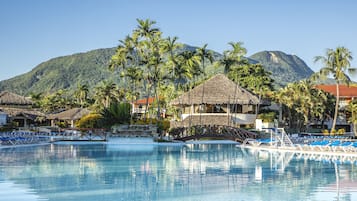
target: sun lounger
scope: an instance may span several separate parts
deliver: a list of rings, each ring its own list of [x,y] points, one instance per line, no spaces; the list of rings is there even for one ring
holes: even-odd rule
[[[340,151],[347,152],[351,150],[352,146],[353,143],[350,141],[344,141],[346,142],[342,142],[336,149],[338,151]]]
[[[336,151],[340,145],[342,143],[338,140],[334,141],[328,144],[329,145],[325,147],[328,148],[324,150],[327,151]]]
[[[353,152],[357,152],[357,141],[355,142],[353,142],[349,147],[349,151]]]
[[[49,139],[44,139],[39,136],[34,132],[24,131],[14,131],[10,132],[6,132],[0,133],[0,144],[3,145],[14,145],[31,144],[43,142],[48,140]]]
[[[328,144],[329,144],[331,143],[327,140],[324,140],[320,141],[315,141],[313,142],[309,145],[310,149],[310,150],[323,151],[326,149]]]

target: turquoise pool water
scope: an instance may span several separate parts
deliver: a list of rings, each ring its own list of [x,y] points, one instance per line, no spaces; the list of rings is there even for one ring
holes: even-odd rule
[[[190,144],[182,146],[162,145],[143,143],[136,144],[128,141],[128,143],[90,144],[60,144],[0,149],[0,201],[33,201],[38,200],[61,201],[132,201],[141,200],[180,201],[265,201],[272,200],[276,201],[319,200],[345,200],[350,201],[357,200],[357,163],[332,159],[313,159],[308,156],[299,156],[291,154],[280,155],[276,153],[260,152],[254,153],[238,148],[233,144]]]

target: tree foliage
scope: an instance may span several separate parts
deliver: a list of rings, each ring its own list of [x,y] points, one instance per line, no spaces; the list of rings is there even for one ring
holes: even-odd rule
[[[76,127],[81,128],[100,128],[101,126],[101,122],[102,116],[100,114],[92,113],[82,117],[79,121],[76,122]]]
[[[102,118],[102,122],[101,122],[104,127],[109,127],[116,124],[126,124],[130,123],[131,113],[131,106],[129,103],[125,102],[112,102],[109,107],[103,108],[100,114],[101,114]]]
[[[338,115],[339,107],[339,85],[343,83],[349,85],[350,79],[347,73],[353,74],[357,72],[357,69],[351,67],[352,55],[348,49],[344,47],[338,47],[335,49],[327,49],[325,55],[326,56],[319,56],[315,57],[315,62],[322,61],[323,66],[318,73],[319,77],[325,78],[331,74],[336,82],[336,99],[334,116],[333,120],[333,124],[331,130],[334,131]]]
[[[293,110],[302,117],[297,119],[298,121],[293,122],[291,116],[287,118],[290,120],[289,126],[293,126],[294,122],[296,128],[300,129],[301,125],[307,127],[310,119],[313,118],[324,119],[328,113],[328,109],[327,104],[329,100],[329,95],[325,92],[319,89],[313,87],[311,80],[301,80],[301,81],[294,83],[289,84],[285,87],[275,92],[274,96],[274,100],[279,103],[286,105],[289,110],[289,115]],[[300,119],[303,123],[302,125],[296,124]]]
[[[347,108],[348,110],[351,114],[350,119],[349,117],[349,121],[353,126],[353,131],[355,136],[357,136],[357,101],[356,99],[351,101],[350,102]]]

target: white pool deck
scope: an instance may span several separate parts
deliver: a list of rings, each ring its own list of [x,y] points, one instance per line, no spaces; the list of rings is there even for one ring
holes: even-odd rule
[[[252,145],[248,145],[240,144],[241,145],[236,145],[237,147],[254,150],[258,150],[273,152],[291,153],[302,154],[314,155],[323,156],[335,156],[348,157],[352,157],[356,159],[357,161],[357,149],[352,147],[343,147],[346,149],[338,149],[340,148],[333,149],[329,149],[328,145],[324,147],[316,147],[308,145],[302,145],[286,146],[264,145],[260,145],[256,146]]]

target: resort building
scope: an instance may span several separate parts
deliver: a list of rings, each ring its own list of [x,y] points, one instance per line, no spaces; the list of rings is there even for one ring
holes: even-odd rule
[[[344,107],[348,105],[351,100],[357,99],[357,86],[351,85],[350,86],[344,85],[339,85],[339,91],[340,103],[340,107]],[[335,96],[337,96],[337,92],[336,85],[318,85],[315,87],[331,94]]]
[[[153,109],[156,111],[155,113],[155,117],[156,117],[157,108],[156,98],[154,97],[149,97],[148,99],[146,98],[141,99],[137,100],[132,103],[132,107],[133,115],[138,118],[142,117],[144,114],[149,112],[149,108]],[[166,112],[165,108],[161,108],[161,116],[164,118],[166,118]],[[151,108],[153,105],[154,103],[155,108]],[[160,100],[161,102],[161,99]]]
[[[341,128],[345,129],[346,132],[350,132],[352,131],[351,126],[352,126],[348,121],[349,117],[350,119],[350,114],[346,109],[351,100],[357,99],[357,86],[355,85],[349,85],[351,86],[343,85],[339,85],[339,95],[340,99],[339,106],[339,111],[338,118],[336,124],[336,129],[340,129]],[[331,94],[335,96],[336,97],[337,96],[337,92],[336,85],[317,85],[315,87]],[[328,128],[331,128],[333,119],[329,119],[325,124]]]
[[[146,98],[140,99],[133,102],[132,107],[133,114],[139,117],[143,116],[145,113],[145,112],[149,112],[148,111],[147,105],[149,107],[155,102],[155,98],[153,97],[149,97],[148,99]]]
[[[180,119],[176,121],[171,121],[171,128],[176,127],[187,127],[197,125],[218,125],[235,126],[240,127],[254,124],[256,119],[256,113],[257,107],[260,103],[258,97],[229,79],[224,74],[218,74],[180,96],[171,102],[171,104],[177,107],[181,112]]]
[[[7,91],[4,91],[0,93],[0,112],[5,113],[7,116],[8,123],[10,123],[16,126],[17,127],[21,127],[26,128],[31,126],[35,124],[36,121],[46,118],[44,114],[32,108],[33,104],[33,102],[27,98]]]

